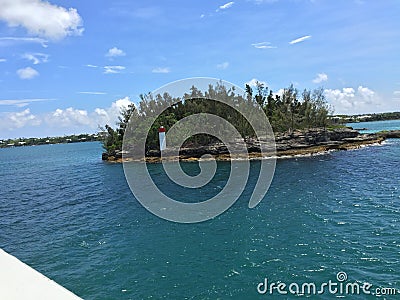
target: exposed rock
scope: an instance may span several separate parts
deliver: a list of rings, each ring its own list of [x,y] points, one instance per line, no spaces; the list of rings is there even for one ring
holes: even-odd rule
[[[387,131],[376,134],[361,134],[357,131],[350,128],[341,128],[332,130],[318,129],[311,129],[300,131],[296,131],[289,133],[276,133],[275,138],[276,152],[272,151],[271,144],[268,140],[259,141],[253,138],[249,138],[245,139],[247,150],[251,157],[260,157],[261,149],[260,143],[267,146],[271,151],[267,151],[267,155],[272,155],[283,156],[292,155],[313,154],[333,150],[343,150],[359,148],[360,146],[376,143],[381,143],[385,138],[394,137],[400,138],[400,130],[394,131]],[[240,145],[238,141],[234,141],[228,147],[222,143],[216,143],[211,145],[179,149],[179,158],[183,160],[197,160],[205,154],[211,154],[217,159],[225,160],[230,158],[230,155],[241,157],[241,155],[238,151]],[[109,154],[103,153],[102,159],[110,161],[122,161],[122,151],[115,151]],[[156,162],[160,161],[161,154],[159,150],[149,150],[146,154],[146,161]],[[173,155],[177,152],[172,149],[168,149],[163,152],[163,158],[169,159],[177,159]],[[228,148],[234,150],[229,154]]]
[[[400,138],[400,130],[392,130],[388,131],[382,131],[377,133],[377,135],[381,136],[385,138]]]
[[[328,136],[329,140],[334,141],[338,141],[343,140],[347,138],[354,138],[359,136],[361,134],[357,131],[352,129],[344,128],[342,129],[336,129],[332,131],[328,131]]]
[[[102,153],[102,160],[109,161],[117,161],[122,160],[122,155],[123,151],[119,150],[118,150],[108,153],[106,152]]]

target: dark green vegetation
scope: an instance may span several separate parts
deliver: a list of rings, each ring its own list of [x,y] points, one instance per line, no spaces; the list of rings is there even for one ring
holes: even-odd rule
[[[22,138],[14,139],[0,140],[0,148],[13,147],[23,146],[44,145],[49,144],[72,143],[92,141],[100,141],[104,139],[100,134],[82,134],[78,135],[72,135],[60,137],[56,137],[34,138]]]
[[[339,121],[343,123],[352,122],[362,122],[377,121],[392,120],[396,120],[400,119],[400,112],[389,112],[385,113],[364,114],[356,115],[339,115],[335,116]]]
[[[238,107],[250,104],[255,107],[261,108],[268,118],[272,127],[275,132],[292,132],[297,129],[318,128],[326,128],[330,123],[329,115],[331,110],[326,101],[322,87],[313,91],[305,90],[301,93],[292,85],[285,89],[281,95],[276,95],[261,83],[257,83],[255,89],[246,84],[246,95],[238,95],[234,89],[228,89],[220,83],[215,86],[210,85],[207,91],[203,92],[193,86],[182,98],[173,98],[170,94],[156,95],[148,94],[140,96],[140,101],[137,107],[132,105],[122,111],[116,130],[107,124],[104,129],[107,133],[102,145],[108,154],[113,155],[117,150],[121,150],[124,133],[130,117],[133,124],[140,124],[146,119],[156,118],[152,124],[146,141],[146,151],[158,149],[158,129],[161,125],[168,129],[178,121],[187,116],[198,113],[210,113],[221,117],[236,127],[243,137],[252,137],[254,132],[247,120],[234,109],[221,102],[211,99],[226,99]],[[216,141],[214,137],[205,134],[194,136],[187,140],[186,144],[195,145],[206,145]],[[145,130],[138,129],[136,133],[139,138],[145,134]],[[172,104],[178,99],[178,104]]]
[[[130,104],[127,108],[121,110],[121,113],[118,119],[119,119],[117,123],[118,128],[114,129],[106,123],[105,128],[101,128],[104,135],[103,140],[103,148],[110,154],[122,149],[122,144],[125,131],[127,125],[129,121],[130,116],[134,114],[136,111],[134,104]]]
[[[319,88],[312,91],[306,89],[301,93],[291,85],[283,91],[282,96],[274,95],[272,90],[268,92],[268,88],[264,87],[262,84],[258,83],[255,92],[250,86],[246,85],[246,93],[249,100],[255,101],[262,107],[268,118],[275,132],[281,132],[292,131],[296,129],[300,129],[320,127],[325,127],[330,124],[328,116],[332,112],[332,108],[328,104],[325,98],[323,89]]]

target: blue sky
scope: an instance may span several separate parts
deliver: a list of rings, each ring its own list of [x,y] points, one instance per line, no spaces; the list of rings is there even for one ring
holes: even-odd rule
[[[326,97],[337,113],[354,114],[400,110],[400,1],[324,0],[263,0],[213,1],[118,1],[0,0],[0,138],[59,135],[97,131],[99,125],[115,122],[119,109],[131,101],[138,102],[138,94],[150,92],[169,82],[189,77],[213,77],[223,79],[243,87],[246,82],[262,81],[276,93],[293,83],[298,89],[324,87]]]

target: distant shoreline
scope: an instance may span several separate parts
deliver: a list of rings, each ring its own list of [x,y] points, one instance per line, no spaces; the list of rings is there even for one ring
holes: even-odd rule
[[[384,113],[376,113],[368,114],[346,115],[336,115],[331,118],[339,122],[350,123],[357,123],[370,122],[387,121],[400,120],[400,112],[388,112]]]
[[[276,151],[262,156],[259,144],[255,141],[247,141],[248,156],[238,155],[230,155],[224,145],[213,145],[198,147],[180,149],[180,153],[179,157],[168,155],[168,152],[164,153],[162,159],[167,161],[171,160],[192,161],[198,161],[205,154],[211,154],[216,160],[223,161],[234,159],[257,159],[280,158],[315,155],[323,154],[331,151],[348,150],[358,149],[368,145],[381,144],[386,138],[400,138],[400,130],[386,131],[370,134],[362,134],[356,130],[349,128],[343,128],[334,130],[312,129],[301,131],[296,131],[290,134],[286,133],[276,134],[275,139],[276,147]],[[103,154],[102,159],[108,162],[119,163],[127,161],[144,161],[144,159],[126,157],[129,155],[123,155],[122,151],[117,151],[112,155]],[[155,163],[161,162],[161,156],[159,151],[154,150],[149,152],[145,159],[146,162]]]
[[[102,136],[99,134],[80,134],[78,135],[71,135],[60,137],[31,138],[6,139],[0,140],[0,148],[10,148],[14,147],[33,146],[44,145],[59,144],[76,143],[85,142],[102,141]]]

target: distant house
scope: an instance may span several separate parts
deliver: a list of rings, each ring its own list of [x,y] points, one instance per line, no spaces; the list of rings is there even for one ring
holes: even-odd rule
[[[373,117],[370,115],[360,115],[362,116],[358,116],[357,119],[361,120],[371,118]]]
[[[343,119],[342,117],[338,116],[333,116],[329,117],[332,122],[336,124],[341,122]]]

